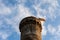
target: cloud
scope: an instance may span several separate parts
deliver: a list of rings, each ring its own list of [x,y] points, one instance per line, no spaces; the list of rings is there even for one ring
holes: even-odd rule
[[[10,14],[11,13],[11,9],[3,4],[4,3],[0,3],[0,14],[5,15]]]
[[[60,25],[59,25],[56,27],[53,26],[49,24],[48,27],[48,31],[47,29],[48,33],[50,33],[53,37],[49,40],[55,40],[53,39],[58,40],[56,39],[60,40]]]
[[[17,9],[17,5],[15,6],[8,6],[4,4],[6,3],[3,3],[3,0],[0,0],[0,15],[4,15],[9,16],[7,15],[16,14],[12,12],[17,12],[15,10]],[[7,2],[10,0],[5,0]],[[10,4],[12,2],[11,0]],[[7,4],[9,5],[8,2]]]
[[[52,35],[59,36],[60,36],[59,33],[60,35],[60,25],[59,25],[56,27],[53,26],[49,24],[47,28],[48,28],[48,32],[52,34]]]
[[[8,34],[5,32],[1,32],[0,30],[0,38],[4,39],[2,40],[7,40],[7,38],[12,34]]]
[[[7,40],[8,37],[12,34],[14,30],[13,31],[12,25],[11,25],[8,23],[7,22],[4,18],[2,19],[0,18],[1,23],[0,21],[1,25],[0,26],[0,37],[1,39],[0,40],[2,39],[3,40]]]
[[[58,25],[56,33],[56,36],[60,37],[60,25]]]
[[[26,1],[27,0],[19,0],[21,4],[24,4]]]
[[[17,6],[18,3],[19,5],[19,0],[1,0],[2,3],[5,3],[3,4],[9,7],[13,7]]]
[[[43,0],[39,3],[34,5],[33,6],[37,12],[37,15],[45,17],[44,16],[47,18],[51,18],[49,19],[53,20],[57,17],[55,12],[58,12],[56,10],[58,10],[59,5],[57,1],[58,0],[52,0],[54,1],[50,0]],[[60,13],[58,13],[58,14],[59,14]]]
[[[18,9],[20,15],[29,16],[32,14],[29,9],[23,6],[24,5],[20,5],[19,4]]]
[[[52,25],[48,25],[48,32],[52,34],[53,35],[54,35],[56,31],[56,27],[55,29]]]

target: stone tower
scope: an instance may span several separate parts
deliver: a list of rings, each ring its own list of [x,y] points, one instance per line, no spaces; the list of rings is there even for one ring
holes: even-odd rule
[[[37,18],[32,16],[28,17],[27,17],[22,20],[19,25],[19,27],[21,34],[21,40],[42,40],[41,31],[42,33],[42,28],[41,21],[45,21],[45,20],[41,18]]]

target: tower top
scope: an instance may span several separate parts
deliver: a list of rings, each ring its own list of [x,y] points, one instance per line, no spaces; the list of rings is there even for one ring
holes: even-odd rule
[[[41,18],[37,18],[33,16],[28,16],[30,17],[27,17],[23,19],[22,20],[19,25],[20,33],[21,31],[21,30],[24,26],[24,25],[29,24],[32,23],[30,24],[35,24],[40,25],[40,27],[42,30],[41,21],[45,21],[45,19]]]
[[[41,18],[37,18],[32,16],[28,16],[30,17],[27,17],[23,19],[22,20],[19,25],[19,27],[21,34],[21,40],[42,40],[41,34],[42,30],[42,28],[41,21],[45,21],[45,19]]]

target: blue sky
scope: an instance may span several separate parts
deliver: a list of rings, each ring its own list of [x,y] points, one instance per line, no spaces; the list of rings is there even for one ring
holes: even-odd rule
[[[60,0],[0,0],[0,40],[20,40],[20,35],[21,35],[19,31],[19,22],[24,18],[28,16],[34,16],[38,18],[44,18],[46,21],[45,20],[44,24],[42,24],[43,29],[42,32],[42,40],[60,40]]]

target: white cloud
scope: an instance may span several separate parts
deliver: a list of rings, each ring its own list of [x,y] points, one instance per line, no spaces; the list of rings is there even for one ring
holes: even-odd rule
[[[56,33],[56,36],[60,37],[60,25],[58,25]]]
[[[57,8],[59,5],[57,1],[58,0],[43,0],[38,4],[33,5],[33,6],[37,12],[37,16],[43,16],[43,17],[46,16],[44,17],[49,18],[53,20],[56,18],[56,14],[55,13],[56,11],[54,10],[59,10]],[[47,8],[48,9],[42,9],[41,6],[42,5],[46,3],[49,4]],[[45,6],[46,6],[46,5],[45,4]],[[58,14],[59,14],[59,13],[58,12]],[[42,14],[43,14],[44,15],[42,15]]]
[[[60,25],[56,26],[55,27],[49,24],[48,27],[48,31],[47,29],[48,33],[50,33],[53,37],[49,39],[52,40],[60,40]]]
[[[55,36],[56,37],[60,37],[60,25],[59,25],[56,27],[53,26],[49,24],[48,26],[48,30],[47,30],[50,34]]]
[[[25,3],[27,1],[25,0],[20,0],[21,3]]]
[[[8,34],[5,32],[1,32],[0,30],[0,37],[4,40],[5,40],[12,34]]]
[[[15,7],[11,6],[11,7],[5,5],[2,1],[3,0],[0,0],[0,16],[1,14],[4,15],[8,15],[12,14],[12,13],[16,8],[18,6],[13,6]]]
[[[7,15],[5,14],[10,14],[11,13],[11,9],[3,4],[4,3],[0,3],[0,14]]]
[[[52,34],[53,35],[55,35],[56,30],[57,29],[52,26],[52,25],[48,25],[48,32]]]
[[[40,5],[35,5],[33,6],[34,8],[37,12],[36,18],[37,17],[42,18],[46,18],[46,15],[45,14],[48,12],[45,10],[41,9]],[[44,16],[41,15],[42,11],[44,13]]]

